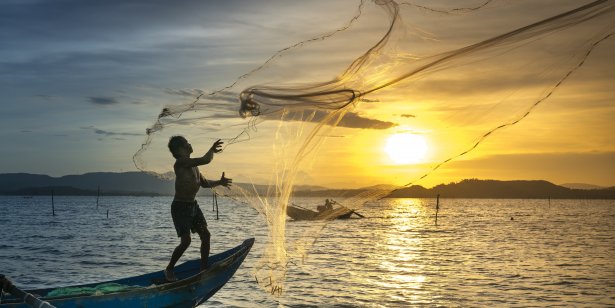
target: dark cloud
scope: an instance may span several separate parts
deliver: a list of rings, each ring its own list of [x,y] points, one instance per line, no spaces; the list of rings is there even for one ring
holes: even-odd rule
[[[416,116],[417,115],[409,114],[402,114],[399,116],[406,118],[415,118]]]
[[[190,97],[195,98],[204,93],[204,91],[199,89],[174,89],[166,88],[165,87],[164,92],[171,95],[186,97]]]
[[[217,92],[213,95],[210,95],[210,93],[200,89],[177,89],[165,88],[163,91],[167,94],[173,95],[177,96],[188,97],[196,99],[199,95],[204,94],[200,99],[201,102],[208,100],[215,104],[216,103],[226,102],[227,103],[234,103],[233,107],[236,108],[239,103],[239,93],[230,91],[221,91]]]
[[[186,118],[164,117],[166,125],[170,124],[175,125],[192,125],[195,120],[219,120],[235,118],[239,118],[238,105],[225,103],[225,101],[237,103],[237,93],[226,92],[215,95],[215,100],[206,103],[202,100],[199,106],[195,106],[194,109],[206,108],[212,113],[191,118]],[[387,129],[398,126],[397,123],[375,119],[367,118],[357,113],[348,112],[336,126],[340,127],[364,129],[376,129],[378,130]],[[296,114],[290,113],[285,117],[285,121],[307,121],[315,123],[322,122],[328,114],[326,111],[318,110],[314,112],[314,116],[299,116],[299,110]],[[280,115],[278,111],[273,113],[263,113],[258,117],[269,120],[280,120]],[[183,113],[188,110],[186,105],[167,107],[173,114]],[[305,111],[301,114],[311,114],[311,111]]]
[[[88,97],[88,101],[91,103],[99,105],[108,105],[119,104],[119,100],[118,102],[115,98],[109,97]]]
[[[195,68],[195,57],[202,60],[206,51],[210,60],[220,56],[228,57],[229,53],[224,47],[235,41],[234,37],[215,35],[215,41],[204,38],[233,27],[227,15],[242,14],[235,8],[244,9],[252,2],[234,0],[221,2],[182,0],[171,2],[156,0],[111,0],[107,1],[45,0],[0,1],[0,83],[18,90],[25,88],[46,93],[88,93],[93,86],[103,93],[108,89],[117,89],[129,85],[136,80],[154,84],[169,84],[170,72],[184,72]]]
[[[250,2],[232,1],[224,1],[218,2],[182,0],[170,2],[157,0],[120,0],[96,1],[64,0],[60,1],[50,0],[40,1],[0,1],[0,20],[3,26],[20,26],[9,31],[16,37],[19,35],[49,37],[49,39],[87,37],[88,34],[101,33],[131,32],[142,27],[156,29],[170,25],[205,24],[213,19],[218,20],[223,18],[217,14],[220,10],[232,12],[234,6],[244,6]],[[5,32],[0,31],[0,35],[9,35]],[[54,28],[62,31],[54,33]]]
[[[220,92],[216,94],[216,98],[220,100],[232,103],[239,103],[239,93],[230,91],[220,91]]]
[[[90,127],[82,127],[82,129],[91,130],[96,134],[98,135],[102,135],[107,137],[114,136],[143,136],[143,134],[132,133],[124,132],[113,132],[100,129],[97,128],[92,126],[88,126]],[[124,139],[117,139],[119,140],[126,140]],[[114,138],[116,139],[119,137]]]
[[[374,129],[386,129],[397,126],[398,124],[391,122],[374,119],[367,118],[363,117],[356,113],[347,113],[344,117],[340,122],[338,126],[346,127],[351,128]]]
[[[228,91],[222,91],[218,92],[214,95],[199,89],[175,89],[165,88],[163,91],[168,94],[189,98],[190,102],[186,104],[168,105],[162,110],[161,114],[165,114],[165,119],[175,124],[183,125],[184,124],[190,124],[189,119],[185,121],[181,121],[173,118],[188,111],[207,110],[207,113],[198,117],[206,119],[212,118],[216,119],[231,118],[235,118],[239,117],[239,93]],[[204,94],[200,98],[199,94]]]
[[[338,124],[338,127],[354,128],[363,129],[378,129],[376,130],[388,129],[399,125],[396,123],[374,119],[367,118],[362,116],[357,113],[349,112],[342,119]],[[317,110],[313,117],[301,117],[303,121],[307,121],[317,123],[323,121],[328,114],[326,111]],[[278,119],[276,115],[261,115],[270,119]],[[287,119],[290,121],[296,121],[297,117],[293,117],[292,112]]]

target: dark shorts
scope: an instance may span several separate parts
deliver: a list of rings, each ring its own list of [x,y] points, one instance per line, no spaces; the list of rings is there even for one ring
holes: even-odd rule
[[[172,201],[171,212],[173,221],[178,237],[190,232],[194,233],[200,230],[207,230],[207,224],[203,214],[196,200],[192,202]]]

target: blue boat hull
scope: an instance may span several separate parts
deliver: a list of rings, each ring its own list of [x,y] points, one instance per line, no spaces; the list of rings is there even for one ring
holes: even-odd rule
[[[211,256],[208,260],[211,267],[204,271],[200,272],[200,260],[189,261],[176,267],[175,271],[178,281],[170,283],[164,283],[164,277],[162,271],[117,280],[70,287],[92,287],[105,283],[114,283],[122,285],[139,287],[130,291],[100,295],[88,295],[64,297],[45,297],[52,289],[26,290],[26,292],[40,296],[39,298],[59,308],[135,307],[194,307],[202,303],[215,294],[230,279],[246,257],[254,242],[253,238],[245,241],[240,245],[222,253]],[[30,306],[15,299],[8,297],[0,304],[0,308],[29,308]]]

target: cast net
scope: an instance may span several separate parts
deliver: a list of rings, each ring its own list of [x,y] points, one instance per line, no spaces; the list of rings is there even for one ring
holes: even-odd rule
[[[301,196],[315,196],[332,199],[350,209],[359,209],[399,189],[419,182],[435,171],[441,172],[447,163],[479,149],[485,138],[495,138],[498,131],[520,122],[555,95],[615,30],[615,1],[425,1],[403,2],[377,0],[359,2],[352,10],[340,13],[341,24],[322,35],[291,43],[236,80],[229,80],[227,87],[214,91],[193,90],[185,103],[174,102],[165,107],[147,133],[146,141],[133,159],[140,170],[162,174],[171,171],[166,143],[171,135],[184,135],[194,144],[209,145],[219,138],[225,142],[224,152],[205,168],[210,178],[224,171],[235,183],[231,190],[217,188],[218,194],[247,204],[258,211],[269,227],[269,244],[255,274],[260,285],[274,295],[284,291],[284,277],[289,267],[299,265],[328,221],[341,213],[333,210],[316,220],[310,232],[289,236],[287,210]],[[430,146],[423,159],[395,163],[382,155],[384,137],[393,134],[417,135]],[[301,203],[299,207],[313,209],[318,205]]]

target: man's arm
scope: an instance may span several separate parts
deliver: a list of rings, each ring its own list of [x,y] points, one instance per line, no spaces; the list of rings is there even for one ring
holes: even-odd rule
[[[219,138],[212,146],[204,156],[196,158],[181,158],[176,161],[176,165],[180,167],[192,168],[193,167],[210,163],[213,159],[215,153],[218,153],[222,151],[222,147],[223,143]]]
[[[220,180],[208,180],[203,177],[202,174],[198,174],[200,175],[200,179],[201,187],[206,188],[212,188],[218,186],[224,186],[228,188],[232,182],[232,179],[227,178],[225,177],[225,173],[223,172],[221,177]]]

